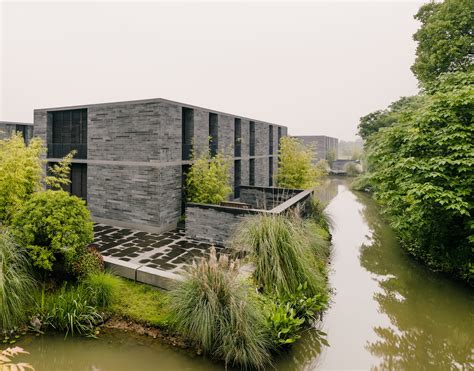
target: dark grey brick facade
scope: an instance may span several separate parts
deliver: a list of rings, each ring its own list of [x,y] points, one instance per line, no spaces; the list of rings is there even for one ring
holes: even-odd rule
[[[10,137],[14,132],[18,132],[22,133],[23,137],[24,137],[25,143],[30,143],[29,142],[33,136],[33,124],[31,123],[16,122],[0,121],[0,139],[5,139]]]
[[[250,142],[249,125],[250,121],[255,122],[255,186],[268,186],[270,182],[269,175],[277,173],[278,127],[283,137],[288,132],[286,127],[162,99],[146,100],[43,109],[34,110],[35,136],[39,136],[49,145],[53,145],[53,112],[81,109],[87,109],[87,131],[86,156],[73,162],[87,166],[87,196],[88,206],[94,218],[100,222],[158,232],[175,227],[182,213],[182,177],[183,165],[190,165],[189,161],[183,160],[183,135],[182,126],[183,108],[192,110],[193,123],[192,132],[195,153],[207,151],[209,147],[209,113],[217,114],[218,122],[218,151],[232,158],[231,184],[234,184],[234,160],[241,160],[241,185],[247,185],[249,181],[249,154]],[[241,119],[241,152],[239,157],[234,157],[234,119]],[[269,170],[270,145],[269,140],[269,125],[273,126],[273,172]],[[48,161],[54,162],[56,158],[48,156]]]
[[[323,136],[294,136],[298,139],[304,144],[313,147],[315,150],[315,161],[323,159],[327,159],[328,153],[332,151],[335,155],[337,160],[338,150],[338,139],[333,137]]]

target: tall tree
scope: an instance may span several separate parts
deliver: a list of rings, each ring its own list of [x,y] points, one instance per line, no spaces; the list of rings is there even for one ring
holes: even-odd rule
[[[474,55],[474,0],[447,0],[442,3],[431,2],[422,6],[414,17],[421,22],[421,27],[413,36],[418,43],[415,62],[411,68],[413,72],[418,79],[422,87],[434,80],[442,73],[446,72],[467,71],[472,68]]]
[[[403,245],[413,254],[434,268],[457,275],[469,281],[473,279],[474,212],[474,71],[444,74],[438,79],[436,91],[424,96],[423,104],[415,110],[406,110],[400,115],[397,123],[371,136],[367,142],[368,160],[376,197],[388,216]]]
[[[373,134],[378,132],[382,128],[391,126],[398,121],[399,114],[408,108],[415,108],[421,104],[421,98],[418,96],[412,96],[408,97],[402,97],[398,100],[390,104],[389,107],[383,110],[378,110],[360,118],[360,122],[358,126],[359,131],[358,133],[361,138],[365,140],[369,138]]]

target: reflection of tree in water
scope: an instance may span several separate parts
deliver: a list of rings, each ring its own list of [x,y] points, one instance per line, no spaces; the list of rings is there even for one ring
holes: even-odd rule
[[[393,327],[377,327],[373,329],[378,336],[378,340],[367,344],[367,349],[374,355],[383,359],[376,369],[411,369],[415,370],[434,369],[446,370],[455,369],[468,369],[474,366],[473,352],[474,316],[472,310],[474,302],[472,292],[467,288],[431,273],[425,268],[419,265],[398,246],[391,230],[382,222],[375,204],[364,195],[357,194],[359,201],[365,205],[363,216],[373,232],[371,244],[361,246],[360,262],[363,267],[376,275],[380,291],[373,295],[379,306],[379,310],[388,316]]]

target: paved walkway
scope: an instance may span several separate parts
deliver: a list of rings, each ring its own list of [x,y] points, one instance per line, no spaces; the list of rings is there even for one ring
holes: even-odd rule
[[[137,273],[145,272],[170,277],[182,274],[187,266],[195,259],[208,255],[211,245],[187,238],[181,229],[159,234],[146,232],[100,224],[94,224],[94,241],[93,246],[99,250],[104,257],[104,261],[121,275],[139,280]],[[224,249],[220,247],[216,247],[217,254],[222,253]],[[121,274],[122,268],[127,268],[127,274]],[[155,286],[162,286],[160,283]]]

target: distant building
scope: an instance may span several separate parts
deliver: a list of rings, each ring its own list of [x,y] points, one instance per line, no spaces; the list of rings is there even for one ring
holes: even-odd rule
[[[34,111],[34,135],[43,139],[47,145],[47,162],[55,163],[73,149],[77,152],[72,162],[70,192],[86,200],[89,208],[96,221],[107,224],[157,232],[172,229],[176,226],[184,210],[183,184],[191,164],[191,154],[205,151],[222,152],[232,159],[231,181],[234,187],[234,198],[239,199],[241,185],[271,187],[278,168],[277,158],[280,138],[287,135],[287,127],[253,119],[162,99],[145,100],[40,109]]]
[[[328,154],[332,153],[334,157],[332,158],[337,159],[338,155],[338,139],[333,137],[315,135],[317,136],[294,136],[294,138],[298,139],[305,145],[315,149],[315,162],[324,159],[328,159]]]
[[[31,123],[16,122],[0,121],[0,139],[4,139],[8,138],[15,132],[20,132],[22,135],[27,145],[33,136],[33,124]]]

